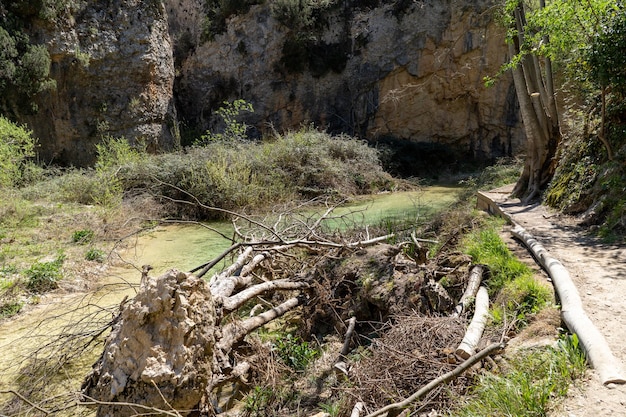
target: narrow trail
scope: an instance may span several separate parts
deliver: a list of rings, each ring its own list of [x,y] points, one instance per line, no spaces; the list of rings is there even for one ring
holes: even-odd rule
[[[509,199],[511,187],[504,187],[484,194],[493,201],[516,222],[537,238],[551,255],[562,263],[569,272],[576,285],[581,297],[585,311],[606,339],[613,353],[622,363],[622,368],[626,370],[626,267],[626,246],[604,244],[597,239],[588,235],[587,230],[579,226],[574,218],[557,213],[541,205],[522,205],[519,199]],[[602,385],[595,370],[591,369],[587,372],[584,383],[571,389],[569,395],[557,409],[552,411],[549,417],[583,417],[626,416],[626,385]]]

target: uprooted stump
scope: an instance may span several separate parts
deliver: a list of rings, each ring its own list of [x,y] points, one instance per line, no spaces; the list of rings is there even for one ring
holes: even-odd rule
[[[202,407],[213,370],[213,347],[215,343],[216,318],[213,297],[206,282],[186,273],[173,270],[159,277],[146,280],[135,298],[122,307],[118,320],[105,344],[104,352],[82,385],[85,403],[98,403],[98,416],[127,416],[141,414],[149,411],[166,410],[196,410]]]

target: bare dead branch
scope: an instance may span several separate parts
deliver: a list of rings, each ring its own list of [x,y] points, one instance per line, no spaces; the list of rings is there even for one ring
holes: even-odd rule
[[[228,352],[232,346],[242,340],[247,334],[269,322],[283,315],[298,306],[304,302],[304,297],[298,296],[289,299],[278,306],[256,316],[242,321],[234,321],[224,326],[222,330],[222,337],[218,343],[216,343],[216,347],[223,352]]]
[[[466,288],[461,298],[457,304],[454,312],[452,315],[453,317],[457,317],[461,315],[466,311],[468,307],[475,298],[481,283],[484,271],[484,267],[481,265],[474,265],[471,270],[469,280]]]
[[[238,308],[252,298],[268,291],[279,290],[293,290],[307,288],[310,284],[303,282],[294,282],[286,279],[284,280],[278,280],[265,282],[255,285],[227,298],[223,302],[223,307],[225,311],[232,311]]]
[[[45,415],[49,415],[52,413],[48,410],[44,409],[38,405],[34,403],[29,400],[24,396],[18,392],[14,390],[2,390],[4,391],[0,391],[0,394],[11,394],[17,397],[22,401],[27,404],[34,409],[44,414]]]
[[[146,412],[150,412],[150,414],[163,415],[174,417],[181,417],[181,413],[176,410],[170,411],[157,408],[136,403],[124,402],[118,402],[100,401],[90,397],[82,394],[83,399],[79,404],[83,406],[102,406],[129,407],[129,408],[145,410]],[[83,400],[86,399],[87,401]]]
[[[196,276],[200,278],[204,276],[207,272],[221,261],[227,256],[234,251],[241,247],[241,243],[234,243],[234,244],[222,252],[222,253],[212,260],[190,270],[189,273],[195,273]]]
[[[352,337],[355,329],[356,323],[356,317],[351,317],[348,321],[348,327],[345,336],[343,345],[339,356],[339,360],[345,358],[345,357],[349,351]]]
[[[469,358],[475,351],[484,331],[488,317],[489,303],[489,298],[487,289],[484,287],[480,287],[477,293],[475,305],[475,311],[471,322],[462,341],[455,352],[459,356],[464,359]]]

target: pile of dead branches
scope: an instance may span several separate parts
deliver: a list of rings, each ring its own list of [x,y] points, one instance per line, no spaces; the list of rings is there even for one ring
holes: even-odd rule
[[[432,317],[412,315],[396,318],[395,323],[383,336],[372,341],[371,354],[357,362],[352,372],[355,388],[350,389],[351,396],[365,403],[368,410],[376,410],[390,403],[400,401],[439,376],[455,368],[457,360],[452,353],[463,337],[467,324],[465,320],[448,317]],[[419,405],[434,408],[442,405],[450,395],[459,394],[465,391],[471,382],[471,377],[464,376],[455,380],[453,384],[441,387],[431,392]]]
[[[294,320],[302,338],[319,342],[331,337],[345,339],[342,350],[328,353],[354,368],[345,372],[350,381],[349,397],[361,400],[372,410],[406,397],[418,387],[452,370],[458,361],[453,352],[463,338],[467,318],[449,317],[456,311],[458,296],[468,280],[469,260],[462,256],[447,256],[445,266],[436,260],[427,260],[425,247],[415,236],[405,241],[393,242],[394,235],[371,236],[367,228],[360,233],[342,234],[328,225],[350,222],[345,216],[335,216],[333,206],[320,213],[295,212],[278,214],[275,218],[260,220],[234,213],[234,235],[231,246],[221,255],[187,273],[173,270],[157,277],[150,275],[150,266],[145,266],[137,296],[120,305],[119,312],[105,327],[112,326],[102,354],[83,384],[80,404],[96,407],[99,415],[134,415],[140,412],[155,412],[171,415],[212,415],[232,409],[243,392],[248,392],[260,384],[273,385],[284,369],[268,372],[275,362],[261,356],[272,355],[270,346],[254,346],[254,333],[271,322]],[[452,385],[431,392],[422,404],[437,406],[445,400],[444,391],[461,392],[467,388],[467,378],[460,378]],[[351,353],[357,346],[368,346],[367,353],[360,362],[351,361]],[[335,361],[331,359],[319,382],[331,381]],[[104,329],[100,327],[87,335],[88,343],[99,342]],[[227,261],[227,266],[207,279],[203,279],[217,264]],[[416,311],[423,315],[398,316],[402,311]],[[454,291],[448,292],[442,282],[443,276]],[[334,380],[333,390],[342,384],[340,378]],[[393,323],[387,331],[382,323]],[[351,320],[351,329],[345,322]]]

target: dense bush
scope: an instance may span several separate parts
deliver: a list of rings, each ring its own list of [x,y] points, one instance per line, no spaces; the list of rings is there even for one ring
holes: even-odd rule
[[[35,152],[35,140],[30,131],[23,127],[15,124],[4,117],[0,115],[0,188],[5,187],[10,187],[23,184],[34,171],[35,169],[34,165],[30,162],[30,158],[34,156]]]
[[[1,100],[5,102],[9,100],[23,108],[32,111],[36,110],[36,106],[32,100],[35,95],[41,92],[55,87],[55,81],[49,78],[51,59],[46,47],[42,45],[32,44],[29,37],[24,30],[28,20],[17,14],[17,12],[0,13],[0,90]]]
[[[320,13],[334,5],[337,0],[273,0],[270,7],[271,12],[273,17],[284,25],[293,30],[298,31],[311,28],[319,17]]]
[[[390,189],[394,184],[391,177],[381,169],[376,150],[361,141],[345,136],[335,137],[311,128],[303,129],[257,142],[240,140],[212,140],[203,145],[170,154],[150,155],[133,148],[124,139],[109,139],[98,147],[98,161],[94,170],[74,170],[52,179],[32,193],[46,193],[61,201],[70,201],[111,207],[122,202],[122,198],[148,193],[164,204],[164,215],[170,215],[212,218],[224,217],[219,211],[209,212],[192,204],[173,204],[173,200],[182,200],[228,210],[240,210],[249,207],[264,209],[274,204],[313,198],[321,195],[339,198]]]

